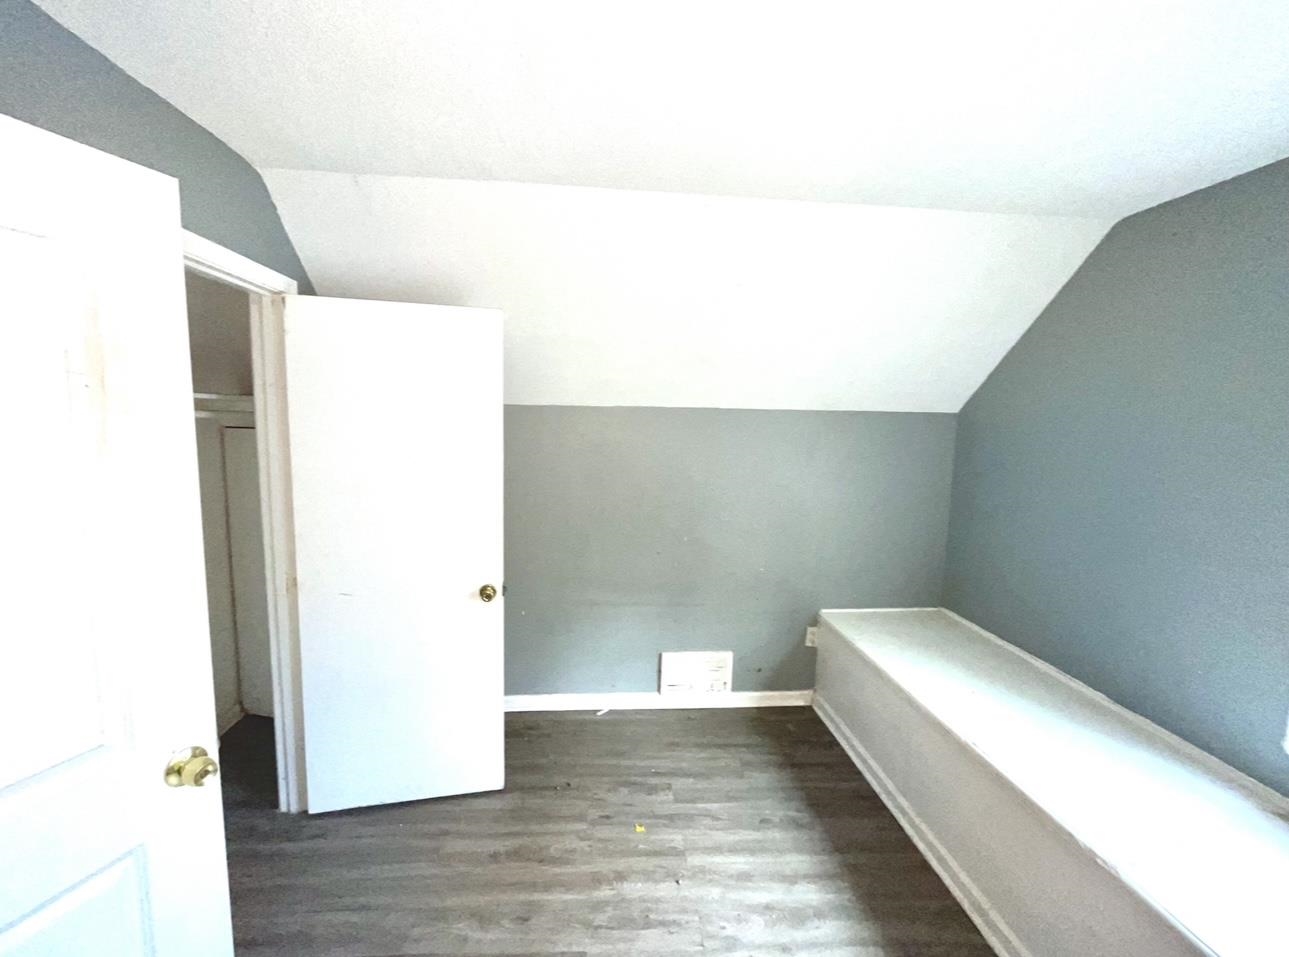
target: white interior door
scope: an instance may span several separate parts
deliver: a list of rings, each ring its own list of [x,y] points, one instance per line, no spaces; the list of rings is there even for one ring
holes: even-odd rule
[[[0,119],[0,313],[5,319],[0,375],[11,452],[0,497],[0,568],[4,599],[0,645],[0,953],[6,957],[85,954],[100,957],[232,955],[219,785],[168,788],[163,775],[170,753],[195,744],[216,751],[187,342],[177,184],[172,179],[7,118]]]
[[[492,310],[308,297],[284,297],[285,379],[295,539],[307,807],[312,812],[496,789],[503,786],[502,318]],[[491,602],[480,597],[485,584],[497,590]]]

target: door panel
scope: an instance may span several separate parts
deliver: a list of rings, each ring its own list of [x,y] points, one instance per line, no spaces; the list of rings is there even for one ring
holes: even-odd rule
[[[144,869],[137,854],[131,853],[71,889],[52,906],[41,909],[37,914],[0,936],[0,952],[10,957],[45,957],[91,953],[98,957],[141,957],[151,953],[143,903],[148,890],[143,879]],[[92,951],[85,949],[88,941],[94,942]]]
[[[488,310],[308,297],[285,297],[284,312],[287,397],[295,534],[308,809],[313,812],[495,789],[503,787],[503,600],[482,601],[478,590],[487,583],[502,588],[502,358],[500,313]]]
[[[0,580],[4,581],[3,625],[0,629],[0,718],[6,733],[0,764],[0,954],[141,954],[181,957],[199,940],[203,956],[232,954],[219,787],[169,789],[162,774],[170,753],[189,744],[216,750],[183,293],[178,197],[174,180],[2,116],[0,147],[7,173],[0,181],[0,300],[7,342],[0,352],[0,393],[11,415],[4,496],[0,496]]]

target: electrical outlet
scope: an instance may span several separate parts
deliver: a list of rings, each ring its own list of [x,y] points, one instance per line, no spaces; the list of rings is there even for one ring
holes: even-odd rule
[[[805,633],[805,640],[804,642],[807,647],[817,647],[817,637],[818,625],[807,626]]]

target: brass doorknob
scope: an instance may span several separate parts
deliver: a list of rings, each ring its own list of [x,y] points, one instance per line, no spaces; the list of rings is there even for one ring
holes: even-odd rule
[[[205,749],[200,747],[190,747],[175,753],[165,769],[165,782],[168,786],[175,787],[187,786],[192,787],[203,787],[207,779],[218,773],[218,765]]]
[[[497,591],[496,587],[490,584],[484,584],[479,590],[479,595],[483,602],[491,602],[497,595]]]

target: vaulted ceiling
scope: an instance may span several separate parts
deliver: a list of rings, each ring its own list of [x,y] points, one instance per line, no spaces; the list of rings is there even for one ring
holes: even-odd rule
[[[499,305],[511,314],[511,401],[956,410],[1115,219],[1289,154],[1289,4],[1279,0],[1097,0],[1074,4],[986,0],[976,3],[531,2],[391,0],[39,0],[46,11],[260,167],[319,292]],[[777,363],[783,343],[815,339],[812,367]],[[679,388],[699,368],[717,383],[705,390]],[[669,384],[648,371],[660,362],[677,364]],[[712,346],[737,328],[735,356]],[[642,191],[681,194],[646,205]],[[786,353],[803,364],[808,352],[798,344]]]

